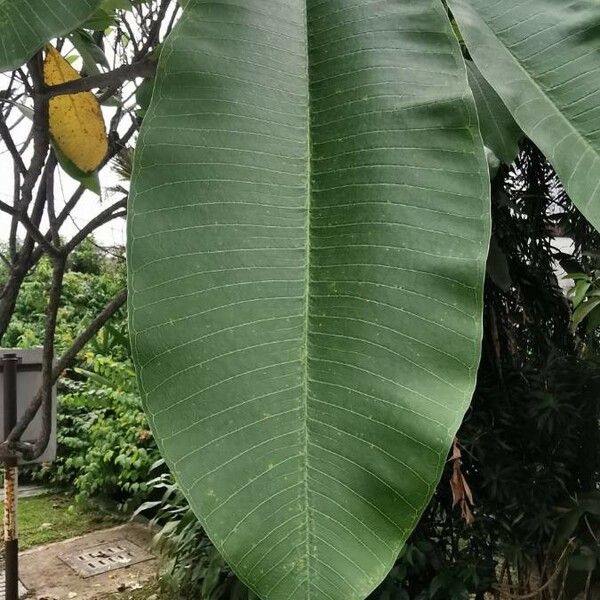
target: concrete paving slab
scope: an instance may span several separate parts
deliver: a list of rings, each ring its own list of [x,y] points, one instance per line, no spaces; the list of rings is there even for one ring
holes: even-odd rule
[[[18,490],[18,497],[23,498],[39,496],[52,493],[52,490],[48,488],[43,486],[33,485],[19,485]],[[0,487],[0,501],[4,501],[4,489]]]
[[[29,592],[29,598],[40,600],[92,600],[112,593],[129,589],[136,589],[155,578],[158,567],[157,559],[153,556],[148,560],[84,578],[60,558],[106,544],[113,544],[125,540],[149,552],[153,531],[140,523],[132,522],[109,529],[97,531],[80,537],[27,550],[20,555],[20,579]]]

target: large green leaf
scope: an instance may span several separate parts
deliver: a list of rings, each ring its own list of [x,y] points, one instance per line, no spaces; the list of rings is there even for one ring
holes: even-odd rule
[[[212,540],[240,577],[264,599],[363,599],[385,576],[429,500],[442,471],[449,447],[470,400],[480,351],[483,274],[489,234],[489,186],[486,163],[463,59],[443,6],[438,0],[402,1],[192,0],[161,54],[154,94],[138,143],[132,187],[129,226],[130,327],[140,387],[155,436],[168,463]]]
[[[478,114],[481,133],[485,144],[505,164],[509,165],[516,159],[519,149],[519,143],[523,135],[520,128],[502,101],[477,68],[472,61],[467,61],[468,80],[475,99]]]
[[[448,0],[468,48],[477,66],[500,96],[522,129],[539,147],[554,167],[571,198],[593,225],[600,227],[600,2],[594,0]]]
[[[25,63],[46,42],[55,37],[69,33],[87,18],[101,4],[101,0],[0,0],[0,71],[14,69]]]

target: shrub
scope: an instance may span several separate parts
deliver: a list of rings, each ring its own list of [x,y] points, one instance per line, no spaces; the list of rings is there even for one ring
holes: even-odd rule
[[[64,379],[58,407],[58,455],[56,461],[42,468],[35,477],[50,484],[73,487],[79,499],[88,499],[96,496],[116,501],[121,509],[126,510],[139,504],[147,496],[149,469],[158,457],[158,452],[147,423],[140,399],[135,392],[135,382],[130,365],[106,356],[96,356],[88,353],[88,365],[92,370],[77,369],[80,380]]]
[[[136,506],[146,498],[149,467],[159,457],[137,391],[135,376],[131,362],[125,310],[121,310],[88,345],[73,368],[59,382],[57,425],[58,456],[52,463],[26,470],[25,475],[51,485],[73,489],[80,500],[96,496],[115,501],[124,511]],[[68,347],[80,331],[125,284],[124,262],[118,258],[105,256],[90,239],[72,255],[65,278],[56,337],[58,355]],[[52,271],[49,261],[42,260],[23,283],[12,321],[4,339],[5,345],[25,348],[41,345],[44,330],[46,298]]]
[[[57,354],[61,353],[70,346],[76,337],[126,283],[126,278],[123,261],[113,257],[108,258],[96,250],[97,256],[93,261],[89,256],[89,244],[82,247],[82,255],[75,253],[64,278],[63,291],[58,317],[56,336],[55,340]],[[42,345],[46,318],[45,314],[47,300],[52,274],[52,267],[49,260],[43,258],[30,273],[22,285],[10,324],[3,338],[3,346],[8,347],[28,348]],[[126,332],[124,309],[115,318],[113,322],[121,331]],[[0,261],[0,282],[6,278],[5,269]]]

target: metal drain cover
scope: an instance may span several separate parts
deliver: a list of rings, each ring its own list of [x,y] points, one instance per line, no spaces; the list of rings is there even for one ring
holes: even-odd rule
[[[77,572],[81,577],[85,578],[125,567],[154,558],[151,554],[127,540],[118,541],[99,545],[76,552],[60,555],[59,558]]]

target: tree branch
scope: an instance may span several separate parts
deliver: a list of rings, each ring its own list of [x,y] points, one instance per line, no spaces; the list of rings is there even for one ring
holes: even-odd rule
[[[66,368],[68,368],[75,359],[77,355],[85,346],[100,330],[124,304],[127,298],[127,289],[124,288],[111,300],[88,326],[75,340],[67,351],[59,358],[53,370],[53,383],[55,383]]]
[[[42,68],[42,56],[40,52],[29,61],[28,66],[34,85],[34,114],[32,131],[33,135],[33,156],[28,170],[23,179],[23,184],[21,190],[21,208],[26,210],[32,200],[34,187],[42,171],[50,143],[48,127],[49,118],[48,99],[40,94],[44,87]]]
[[[168,9],[170,5],[170,0],[163,0],[158,10],[157,16],[155,20],[153,20],[152,25],[149,31],[146,41],[141,49],[135,53],[136,57],[144,56],[149,51],[151,47],[155,46],[158,41],[162,25]]]
[[[46,315],[42,363],[42,386],[2,445],[4,450],[10,452],[14,449],[22,453],[25,458],[31,460],[36,458],[42,454],[46,448],[49,440],[52,426],[52,407],[51,398],[53,383],[53,367],[55,335],[58,311],[60,306],[63,280],[66,263],[66,257],[61,257],[54,260],[52,278]],[[20,438],[41,407],[42,413],[42,425],[40,437],[34,445],[19,443]]]
[[[0,136],[4,140],[5,144],[13,159],[15,164],[21,175],[25,175],[27,173],[27,169],[21,156],[13,140],[8,127],[2,115],[0,115]]]
[[[35,446],[18,442],[30,423],[36,415],[46,397],[51,410],[50,403],[52,388],[65,369],[69,367],[83,348],[102,328],[124,304],[127,298],[127,288],[120,291],[102,310],[64,353],[49,372],[49,377],[44,378],[42,386],[27,409],[11,432],[6,441],[2,445],[2,451],[0,457],[6,453],[10,454],[14,449],[20,452],[28,459],[34,458],[42,454],[47,445],[51,429],[51,424],[43,429],[42,439],[47,435],[46,439],[39,440]],[[44,416],[45,420],[51,418],[51,411],[47,411]]]
[[[102,225],[119,216],[123,216],[123,213],[116,213],[119,209],[126,208],[127,204],[127,198],[123,198],[123,199],[113,204],[100,213],[86,224],[64,247],[67,253],[71,252],[96,229]]]
[[[53,164],[53,168],[49,169],[46,175],[47,179],[47,191],[46,198],[47,212],[49,224],[49,231],[51,235],[52,245],[57,248],[61,246],[55,208],[54,185],[54,173],[57,162],[57,158],[53,150],[51,150],[48,162]]]
[[[17,244],[18,222],[17,217],[13,215],[11,221],[8,240],[9,256],[12,263],[16,260],[17,252]],[[20,199],[20,194],[21,178],[17,166],[13,163],[13,178],[14,182],[13,191],[13,206],[18,206]]]
[[[31,259],[35,244],[33,236],[28,232],[21,247],[14,257],[12,267],[8,278],[2,287],[0,294],[0,340],[2,339],[8,327],[14,311],[18,294],[22,284],[31,266]],[[47,177],[43,174],[39,182],[37,194],[29,220],[34,228],[39,229],[39,224],[42,217],[47,188]],[[29,197],[26,203],[22,196],[17,204],[20,210],[26,211],[32,200],[32,191],[28,191]],[[43,254],[44,246],[38,245],[40,256]],[[14,215],[13,221],[18,223],[18,216]],[[43,167],[43,162],[40,171]]]
[[[34,224],[30,219],[27,214],[11,206],[0,199],[0,211],[4,212],[13,216],[16,216],[18,221],[24,226],[27,231],[36,242],[45,249],[47,253],[54,256],[58,256],[61,251],[48,241],[39,229]]]
[[[148,56],[143,59],[129,65],[122,66],[112,71],[97,75],[93,75],[56,85],[43,88],[42,95],[47,99],[59,95],[72,94],[87,91],[98,88],[119,87],[126,81],[132,80],[140,77],[145,78],[153,75],[156,68],[156,60],[152,57]]]

